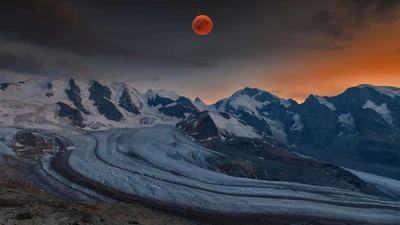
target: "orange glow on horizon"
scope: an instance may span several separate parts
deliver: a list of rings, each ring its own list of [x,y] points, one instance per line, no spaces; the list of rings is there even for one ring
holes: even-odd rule
[[[326,52],[311,53],[303,58],[297,67],[288,72],[286,68],[277,68],[275,73],[281,75],[271,78],[261,79],[260,82],[265,84],[260,88],[267,91],[276,90],[283,90],[278,96],[284,98],[291,98],[300,103],[304,101],[310,94],[325,96],[331,96],[339,94],[349,87],[356,86],[360,84],[369,84],[381,86],[391,86],[400,87],[400,23],[387,24],[360,31],[355,38],[349,47],[341,50]]]

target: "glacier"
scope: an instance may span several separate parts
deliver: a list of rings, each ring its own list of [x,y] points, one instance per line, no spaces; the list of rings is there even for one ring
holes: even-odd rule
[[[198,143],[190,140],[179,129],[166,125],[157,125],[152,127],[123,129],[113,129],[92,132],[71,130],[62,132],[55,130],[54,133],[70,141],[65,150],[60,152],[65,157],[46,157],[42,159],[43,169],[37,171],[37,174],[47,172],[61,181],[57,185],[65,184],[73,188],[47,187],[51,182],[44,182],[49,176],[43,176],[35,181],[40,182],[44,190],[50,189],[54,192],[68,192],[64,195],[73,192],[79,192],[80,199],[84,200],[91,197],[100,201],[119,202],[137,198],[185,209],[225,214],[254,214],[292,216],[310,216],[316,218],[386,224],[392,224],[400,220],[400,203],[373,196],[347,190],[286,182],[275,182],[233,177],[207,169],[209,165],[208,158],[223,156],[223,154],[206,148]],[[68,165],[69,169],[55,170],[51,162],[57,158],[56,165]],[[80,183],[75,180],[68,179],[70,172],[85,182]],[[125,196],[114,200],[113,196]]]

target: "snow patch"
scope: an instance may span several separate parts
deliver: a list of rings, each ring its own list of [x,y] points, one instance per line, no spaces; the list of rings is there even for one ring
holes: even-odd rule
[[[300,119],[300,115],[296,113],[293,117],[293,118],[295,122],[291,127],[290,129],[293,130],[299,130],[303,129],[304,126]]]
[[[387,109],[387,105],[388,104],[384,103],[379,106],[377,105],[373,102],[369,100],[368,100],[364,106],[363,107],[364,109],[368,108],[373,110],[379,114],[387,123],[392,124],[393,120],[392,115],[391,117],[391,112]]]
[[[246,95],[239,95],[229,100],[229,105],[235,109],[235,110],[242,109],[252,115],[254,115],[260,119],[262,119],[262,117],[259,113],[258,108],[262,108],[262,106],[269,103],[268,101],[263,103],[257,101],[253,98],[245,94]]]
[[[336,109],[334,105],[328,101],[323,97],[315,96],[319,102],[321,104],[326,106],[330,109],[334,111],[336,111]]]
[[[165,106],[165,108],[168,107],[172,107],[178,105],[176,102],[172,102],[174,103],[171,103]]]
[[[260,137],[251,127],[246,125],[242,123],[237,119],[231,116],[229,120],[220,115],[219,113],[215,112],[209,112],[209,114],[212,119],[218,128],[226,132],[240,137],[244,137],[255,138]]]
[[[287,135],[285,131],[285,125],[281,122],[273,120],[266,118],[263,119],[266,121],[270,128],[273,136],[274,137],[279,141],[283,143],[288,143]]]
[[[288,108],[291,104],[291,102],[285,99],[280,99],[281,106],[282,105],[286,107],[284,108]]]
[[[352,113],[348,113],[346,114],[342,114],[339,116],[338,117],[339,121],[344,125],[350,127],[354,127],[355,125],[354,123],[354,119],[352,115],[350,114]]]

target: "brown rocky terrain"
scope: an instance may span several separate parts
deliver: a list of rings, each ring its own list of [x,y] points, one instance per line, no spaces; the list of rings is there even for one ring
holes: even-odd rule
[[[50,196],[35,186],[26,176],[29,171],[29,167],[14,158],[8,157],[6,163],[0,163],[0,225],[12,225],[16,224],[27,225],[56,225],[54,224],[65,225],[100,224],[111,225],[124,224],[160,225],[169,224],[181,225],[198,224],[199,223],[176,216],[166,214],[162,212],[150,209],[134,204],[127,204],[115,205],[104,203],[90,203],[62,201]],[[19,170],[15,168],[19,167]]]
[[[28,177],[35,165],[34,159],[42,155],[54,153],[45,151],[47,149],[52,149],[56,144],[54,140],[46,140],[43,136],[27,131],[19,131],[16,136],[16,142],[20,144],[12,146],[12,150],[17,154],[18,159],[11,156],[1,156],[5,160],[0,163],[0,225],[13,225],[17,224],[26,225],[56,225],[54,224],[65,225],[100,224],[110,225],[119,224],[165,225],[164,224],[186,225],[199,223],[151,209],[135,204],[128,204],[114,205],[106,203],[90,203],[63,201],[49,195],[37,187]]]

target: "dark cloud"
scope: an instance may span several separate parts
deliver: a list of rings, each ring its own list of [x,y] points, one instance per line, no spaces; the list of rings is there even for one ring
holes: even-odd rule
[[[63,0],[2,0],[0,4],[0,36],[9,40],[25,42],[39,46],[65,50],[81,55],[90,56],[97,54],[116,55],[130,55],[131,51],[105,40],[95,32],[92,29],[87,23],[84,18],[77,14],[69,4]]]
[[[248,7],[252,5],[266,5],[276,4],[277,0],[254,0],[249,4],[248,2],[239,0],[229,1],[201,0],[203,1],[191,0],[152,0],[150,4],[146,3],[146,1],[118,0],[67,0],[74,3],[84,6],[96,9],[96,10],[109,12],[112,11],[118,11],[120,12],[127,11],[128,7],[133,5],[139,8],[138,11],[145,5],[148,9],[149,5],[154,10],[158,12],[168,10],[172,10],[176,13],[184,13],[198,11],[228,11],[232,9],[236,10],[241,7],[242,9]],[[283,2],[292,0],[280,0]]]
[[[197,68],[207,68],[213,67],[217,66],[213,63],[206,62],[200,61],[191,61],[193,62],[189,62],[189,64]]]
[[[336,16],[332,14],[333,13],[327,10],[322,10],[318,12],[312,17],[311,23],[312,22],[321,23],[325,23],[330,22],[334,20]]]
[[[353,28],[360,29],[368,27],[373,23],[390,22],[399,19],[395,12],[400,5],[400,1],[396,0],[344,0],[339,2],[333,9],[322,9],[314,14],[310,21],[305,26],[300,28],[303,32],[306,31],[319,32],[325,34],[327,37],[343,41],[349,41],[353,39],[352,29],[354,32]]]
[[[75,61],[73,61],[65,59],[57,59],[53,64],[61,69],[66,70],[71,73],[79,73],[86,72],[86,73],[90,72],[90,69],[87,67]]]
[[[59,59],[52,63],[48,64],[41,61],[28,53],[24,53],[20,55],[14,53],[8,52],[2,52],[0,55],[0,72],[4,71],[11,72],[17,74],[24,74],[30,76],[41,76],[54,78],[71,75],[78,75],[81,77],[88,77],[93,76],[89,68],[75,61],[71,61],[66,59]]]
[[[323,33],[329,37],[342,40],[350,40],[352,39],[352,35],[346,31],[346,23],[344,19],[338,17],[336,13],[324,9],[314,14],[314,15],[311,20],[303,29],[303,31],[315,31]]]
[[[343,4],[348,7],[348,11],[347,18],[352,20],[348,20],[355,25],[362,27],[368,26],[372,22],[389,22],[396,19],[396,10],[400,5],[400,1],[396,0],[353,0],[347,1],[343,0]]]
[[[37,59],[31,55],[27,53],[25,53],[20,56],[16,54],[9,52],[3,52],[1,53],[0,54],[0,70],[14,72],[14,73],[31,74],[37,74],[41,72],[44,68],[45,64]]]
[[[336,51],[344,49],[350,46],[351,45],[344,45],[336,44],[331,42],[327,42],[319,41],[321,42],[309,41],[302,41],[298,46],[300,47],[298,48],[309,49],[314,49],[322,51],[328,51],[326,52],[332,51]]]

